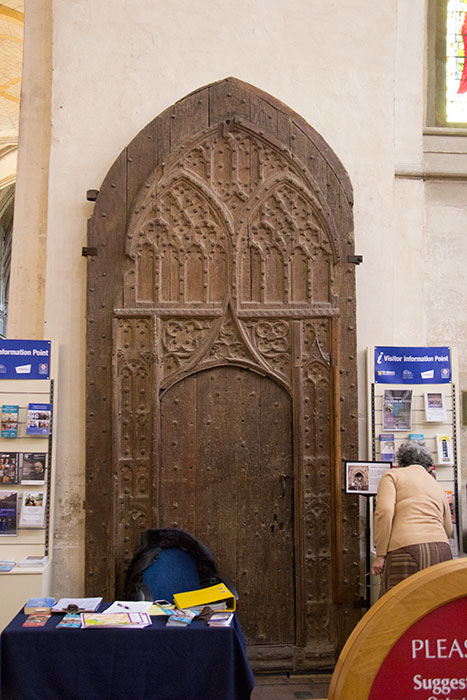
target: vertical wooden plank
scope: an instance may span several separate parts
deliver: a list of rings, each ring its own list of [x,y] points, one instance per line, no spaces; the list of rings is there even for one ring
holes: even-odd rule
[[[176,103],[172,111],[171,118],[171,149],[175,149],[194,134],[203,130],[209,125],[209,108],[208,89],[206,88],[188,96]]]
[[[264,130],[277,138],[278,133],[278,126],[277,109],[264,99],[251,99],[250,116],[250,120],[260,131]]]
[[[228,577],[235,582],[237,578],[236,561],[236,507],[238,495],[237,480],[237,454],[238,446],[235,442],[239,414],[237,405],[231,401],[232,392],[236,390],[235,369],[227,367],[219,368],[199,372],[197,400],[198,409],[197,426],[196,532],[213,552],[221,571]]]
[[[263,540],[265,568],[263,574],[262,619],[258,620],[258,629],[262,632],[267,643],[292,645],[296,643],[295,634],[295,558],[293,537],[294,527],[293,521],[294,477],[292,447],[291,441],[292,429],[291,401],[285,390],[269,379],[258,378],[258,388],[260,392],[260,412],[258,419],[260,430],[260,463],[262,467],[261,483],[258,483],[264,510],[268,517],[267,523],[268,531]]]
[[[237,81],[228,79],[211,85],[209,89],[210,103],[209,121],[210,125],[218,123],[233,115],[248,120],[250,119],[250,101],[249,96]]]
[[[178,527],[194,534],[196,530],[196,487],[198,466],[197,453],[197,377],[193,376],[177,384],[165,393],[161,403],[160,437],[161,441],[161,463],[159,477],[160,518],[159,527]]]
[[[169,108],[147,125],[130,143],[127,150],[127,170],[128,174],[127,191],[128,206],[131,208],[139,190],[157,167],[161,166],[169,154],[170,148],[171,111]]]
[[[87,380],[86,397],[86,463],[85,586],[86,594],[113,598],[115,579],[115,530],[114,515],[115,489],[112,460],[112,364],[112,328],[113,306],[119,295],[120,276],[110,276],[110,270],[118,270],[124,249],[126,214],[126,152],[123,152],[112,167],[100,192],[88,229],[88,247],[97,247],[97,256],[87,257],[87,350],[86,373]]]
[[[341,448],[340,381],[340,348],[339,320],[335,318],[331,320],[331,398],[331,412],[330,429],[331,437],[331,508],[332,519],[331,517],[332,575],[332,587],[334,602],[340,604],[342,600],[343,568],[342,554],[343,546],[342,519],[342,463]]]

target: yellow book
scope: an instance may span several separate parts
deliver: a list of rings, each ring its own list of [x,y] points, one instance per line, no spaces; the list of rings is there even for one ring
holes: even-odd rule
[[[182,609],[223,602],[225,601],[226,605],[226,611],[234,612],[236,608],[236,602],[235,597],[223,583],[212,586],[191,591],[174,594],[173,598],[177,608]]]

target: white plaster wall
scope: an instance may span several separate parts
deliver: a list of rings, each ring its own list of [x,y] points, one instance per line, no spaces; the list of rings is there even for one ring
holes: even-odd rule
[[[85,199],[86,189],[98,188],[119,152],[156,115],[194,89],[228,76],[235,76],[275,96],[304,117],[325,138],[348,170],[355,193],[356,253],[365,256],[357,271],[361,435],[362,457],[365,449],[364,349],[371,344],[424,344],[428,339],[425,331],[423,285],[424,188],[422,181],[394,179],[395,170],[404,166],[420,169],[422,161],[423,69],[425,0],[204,0],[33,0],[53,7],[53,63],[44,337],[59,341],[61,349],[57,506],[56,511],[56,584],[59,594],[80,594],[83,569],[84,425],[85,263],[80,250],[86,242],[86,221],[93,208]]]

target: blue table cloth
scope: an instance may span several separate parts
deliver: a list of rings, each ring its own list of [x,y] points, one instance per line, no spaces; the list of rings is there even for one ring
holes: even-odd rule
[[[254,678],[246,654],[243,634],[236,616],[230,628],[210,628],[206,623],[197,621],[184,628],[165,628],[166,617],[152,617],[152,626],[142,629],[79,629],[55,628],[62,615],[53,615],[42,628],[25,628],[21,625],[27,617],[19,613],[1,634],[1,700],[249,700],[254,684]]]

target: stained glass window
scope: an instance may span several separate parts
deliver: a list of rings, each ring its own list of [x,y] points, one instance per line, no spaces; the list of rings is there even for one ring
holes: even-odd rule
[[[447,0],[446,47],[446,123],[462,123],[467,122],[467,63],[465,59],[467,46],[467,0]]]

